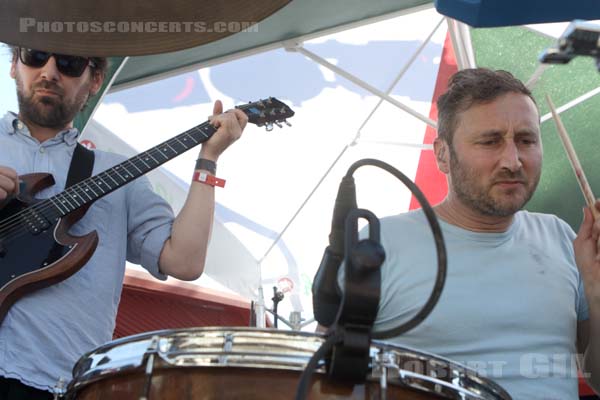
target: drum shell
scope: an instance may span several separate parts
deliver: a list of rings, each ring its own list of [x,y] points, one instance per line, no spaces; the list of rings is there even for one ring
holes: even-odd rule
[[[325,340],[320,334],[246,328],[226,328],[218,327],[159,331],[146,333],[113,341],[83,356],[74,367],[73,380],[69,385],[67,398],[80,400],[111,399],[141,399],[148,394],[149,399],[294,399],[300,375],[309,359]],[[510,396],[494,382],[477,376],[475,372],[438,356],[381,342],[373,342],[371,348],[372,359],[371,374],[365,384],[354,386],[329,380],[322,361],[313,377],[308,399],[380,399],[382,389],[380,385],[381,365],[400,366],[385,369],[390,379],[386,380],[387,398],[424,400],[447,399],[476,399],[509,400]]]

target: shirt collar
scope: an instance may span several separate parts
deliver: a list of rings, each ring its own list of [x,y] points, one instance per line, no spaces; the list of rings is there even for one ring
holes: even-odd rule
[[[16,114],[12,112],[7,112],[2,120],[2,124],[5,129],[1,129],[11,135],[19,133],[29,137],[31,137],[29,130],[23,122],[19,120]],[[63,141],[70,146],[76,145],[79,132],[77,128],[70,128],[60,132],[52,139],[49,141],[58,142]]]

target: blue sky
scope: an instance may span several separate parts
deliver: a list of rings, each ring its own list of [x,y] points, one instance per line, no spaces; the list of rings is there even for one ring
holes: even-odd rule
[[[8,110],[13,111],[17,111],[17,102],[14,81],[9,77],[10,65],[10,59],[9,50],[5,45],[0,45],[0,117],[4,115]]]

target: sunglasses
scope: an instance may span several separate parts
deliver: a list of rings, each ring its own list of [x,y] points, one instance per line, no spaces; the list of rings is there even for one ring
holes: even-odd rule
[[[93,69],[97,65],[89,58],[51,53],[42,51],[25,48],[18,48],[19,58],[24,65],[35,68],[40,68],[44,66],[52,56],[54,56],[57,68],[60,73],[66,76],[76,78],[81,76],[89,64]]]

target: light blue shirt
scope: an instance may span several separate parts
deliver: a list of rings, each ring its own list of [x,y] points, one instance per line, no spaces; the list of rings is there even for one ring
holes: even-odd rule
[[[95,202],[80,221],[71,228],[71,235],[84,235],[95,229],[99,236],[99,245],[89,262],[78,272],[64,281],[24,296],[13,305],[0,327],[0,375],[17,379],[28,385],[44,390],[52,390],[60,378],[70,382],[73,365],[83,354],[111,340],[122,287],[126,260],[143,266],[158,279],[167,279],[158,269],[158,259],[164,243],[170,235],[174,215],[167,202],[154,193],[147,178],[142,177]],[[18,120],[14,114],[8,113],[0,122],[0,165],[14,168],[19,175],[37,172],[51,173],[56,181],[55,185],[40,192],[37,197],[48,198],[63,191],[72,155],[77,141],[78,131],[74,129],[63,131],[54,138],[41,143],[30,135],[26,126]],[[96,150],[93,174],[97,174],[125,160],[122,156]]]
[[[572,241],[576,235],[565,222],[554,216],[520,211],[507,231],[502,233],[477,233],[440,221],[448,255],[447,278],[440,299],[430,315],[417,327],[403,335],[388,340],[396,344],[439,355],[477,370],[484,376],[503,386],[515,400],[551,399],[562,400],[578,399],[577,365],[575,361],[577,322],[590,318],[582,284],[574,258]],[[380,331],[393,328],[410,319],[421,309],[431,293],[437,270],[436,253],[432,234],[423,212],[419,210],[381,220],[381,239],[386,252],[386,259],[382,267],[382,293],[374,329]]]

